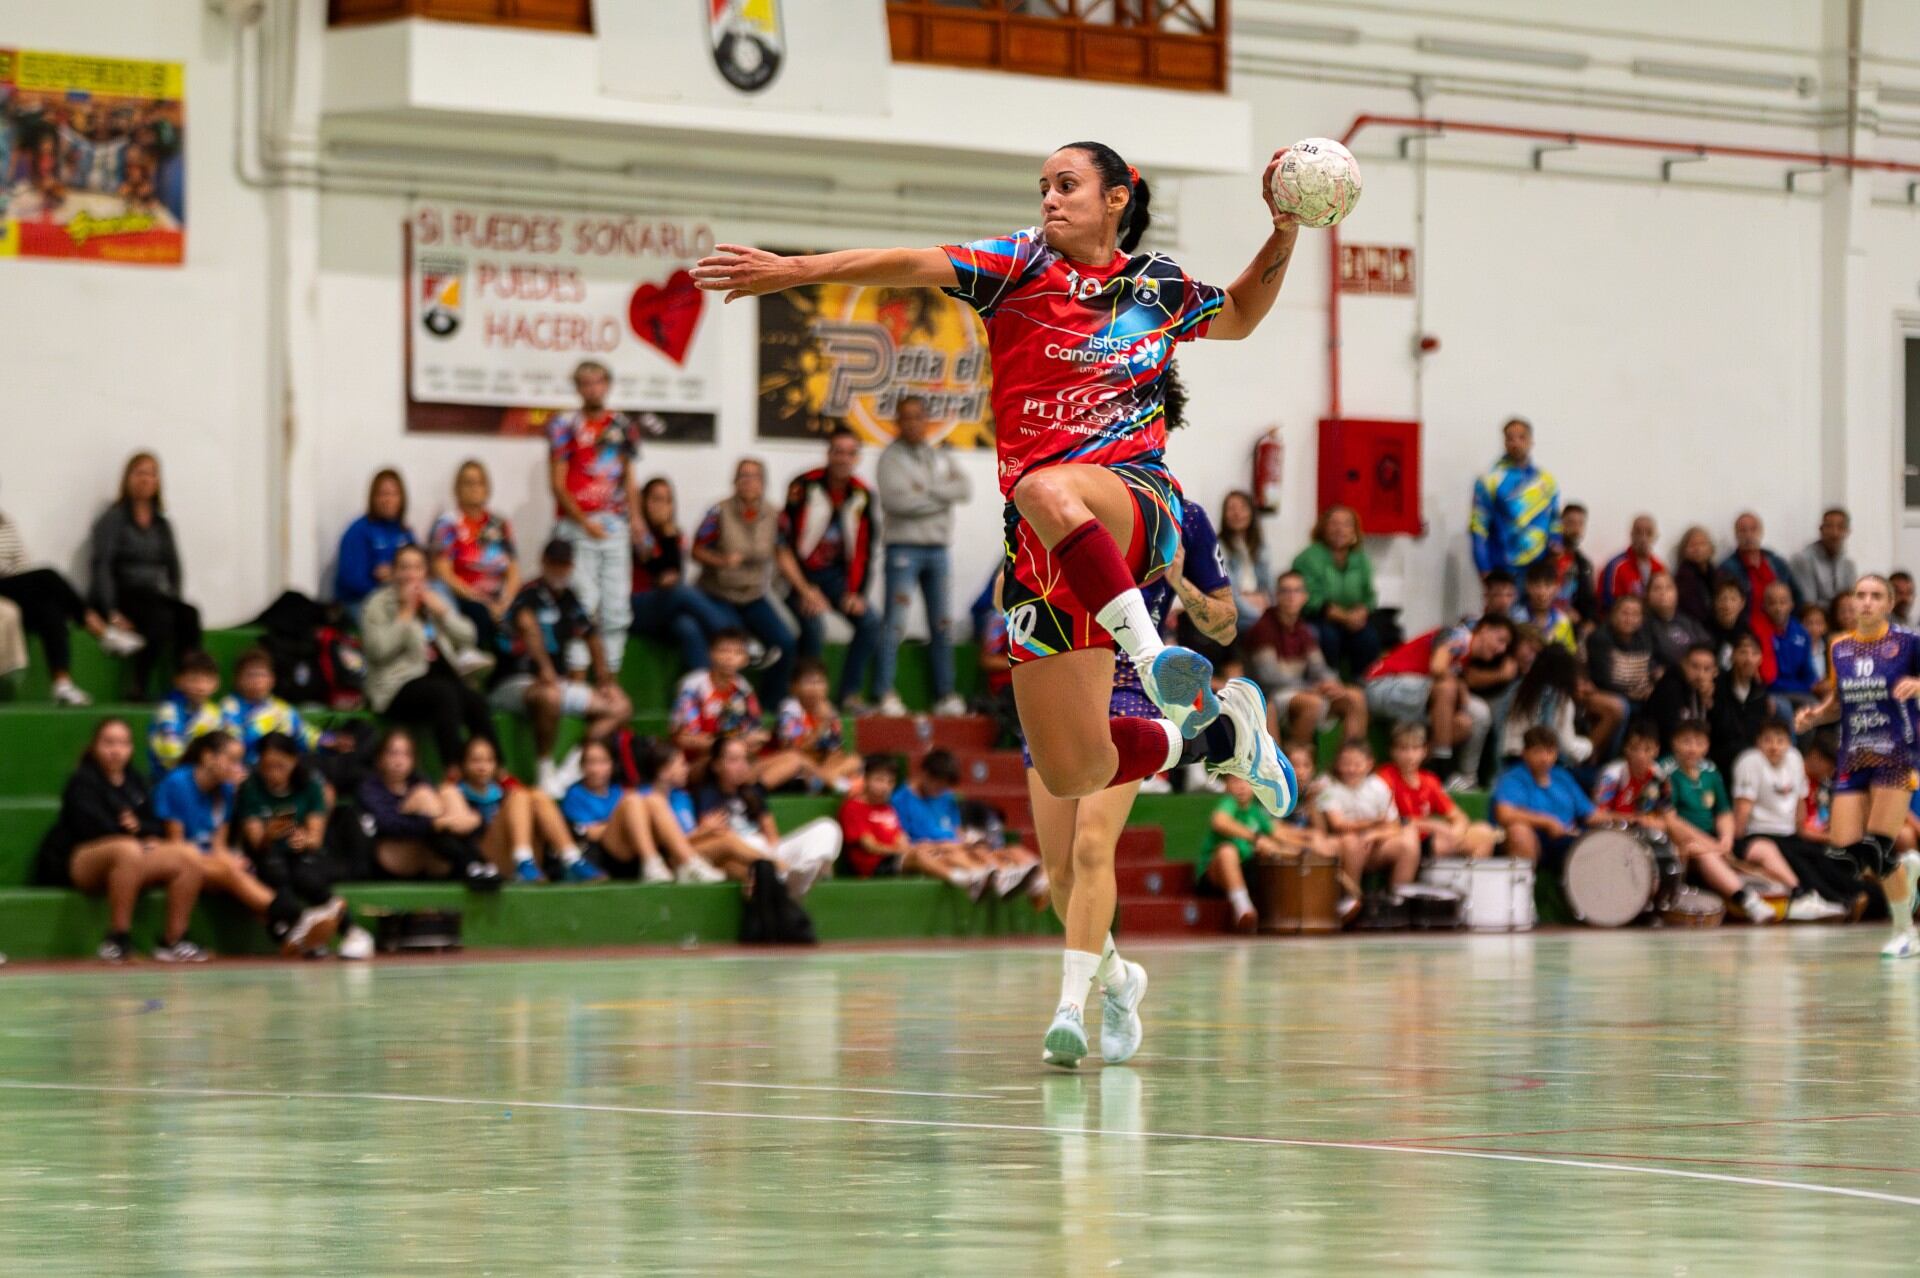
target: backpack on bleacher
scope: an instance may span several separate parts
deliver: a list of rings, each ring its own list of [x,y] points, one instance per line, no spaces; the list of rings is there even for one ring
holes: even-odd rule
[[[261,645],[271,659],[275,676],[275,694],[294,705],[322,704],[339,711],[358,708],[364,700],[364,660],[338,605],[322,604],[296,591],[285,591],[253,621],[265,630]]]
[[[743,903],[740,939],[743,944],[815,944],[817,940],[809,914],[789,895],[772,862],[764,859],[755,862],[750,872]]]

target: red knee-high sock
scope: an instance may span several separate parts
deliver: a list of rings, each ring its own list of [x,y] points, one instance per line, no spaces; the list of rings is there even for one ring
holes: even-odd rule
[[[1090,613],[1096,614],[1115,598],[1138,586],[1116,539],[1096,520],[1090,519],[1071,531],[1052,548],[1052,556],[1058,562],[1067,585],[1081,605]]]
[[[1168,720],[1137,718],[1117,718],[1109,721],[1111,739],[1119,755],[1115,775],[1108,783],[1109,787],[1151,777],[1178,763],[1184,738]]]

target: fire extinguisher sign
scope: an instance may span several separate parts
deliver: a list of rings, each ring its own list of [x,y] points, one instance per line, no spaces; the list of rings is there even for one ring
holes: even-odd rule
[[[1411,246],[1354,244],[1343,242],[1340,247],[1340,289],[1343,294],[1382,296],[1411,296],[1414,292],[1414,251]]]
[[[1284,446],[1278,426],[1264,431],[1255,441],[1253,452],[1253,474],[1251,486],[1257,510],[1264,515],[1278,511],[1284,466]]]

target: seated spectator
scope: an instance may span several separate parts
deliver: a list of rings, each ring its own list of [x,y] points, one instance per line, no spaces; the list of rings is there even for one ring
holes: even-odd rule
[[[1524,734],[1521,763],[1500,774],[1492,793],[1494,819],[1505,831],[1508,855],[1558,868],[1581,828],[1598,822],[1603,817],[1569,772],[1557,766],[1560,744],[1552,729],[1537,724]]]
[[[1486,616],[1467,628],[1428,631],[1386,655],[1367,674],[1366,691],[1369,711],[1389,724],[1428,721],[1437,771],[1457,770],[1454,784],[1477,785],[1481,754],[1491,723],[1491,709],[1475,692],[1476,683],[1494,684],[1515,677],[1518,669],[1507,653],[1514,636],[1513,622],[1502,616]],[[1454,759],[1456,743],[1461,757]]]
[[[1709,641],[1708,633],[1700,621],[1680,608],[1677,586],[1671,574],[1656,572],[1648,582],[1645,599],[1645,629],[1652,647],[1654,666],[1662,673],[1678,668],[1689,648]]]
[[[898,783],[890,799],[909,841],[917,848],[931,853],[944,864],[970,873],[976,869],[986,870],[996,896],[1005,899],[1026,886],[1037,899],[1046,886],[1038,855],[1020,844],[989,838],[986,831],[967,827],[955,788],[959,781],[959,766],[951,751],[937,747],[922,757],[911,782]]]
[[[756,764],[756,781],[773,791],[798,780],[814,793],[830,790],[844,794],[861,770],[861,757],[846,748],[843,718],[828,696],[829,685],[826,667],[815,659],[803,659],[796,664],[792,687],[793,693],[779,708],[773,747]]]
[[[501,873],[512,873],[522,885],[547,882],[536,849],[553,853],[559,875],[569,882],[598,882],[607,876],[586,860],[557,802],[542,790],[525,786],[500,766],[496,745],[485,737],[473,737],[466,744],[458,765],[460,778],[447,802],[451,809],[453,796],[478,819],[475,834],[482,852]]]
[[[688,583],[685,568],[685,538],[677,519],[674,488],[668,479],[660,475],[647,480],[640,492],[640,516],[633,530],[632,613],[634,629],[649,638],[677,645],[681,664],[687,671],[706,668],[710,637],[732,623],[725,610],[717,606],[708,596]]]
[[[1537,630],[1546,642],[1559,645],[1570,653],[1577,651],[1579,640],[1573,615],[1560,595],[1561,580],[1554,564],[1545,556],[1529,565],[1525,572],[1524,599],[1513,607],[1508,614],[1516,625],[1528,625]]]
[[[757,754],[769,739],[763,727],[760,703],[742,674],[748,661],[746,635],[737,629],[725,628],[712,637],[709,668],[690,672],[679,683],[671,716],[672,741],[696,767],[706,762],[716,741],[724,735],[739,739],[745,747]]]
[[[728,627],[752,634],[765,647],[768,672],[763,688],[768,701],[777,705],[785,698],[797,653],[797,640],[771,601],[770,590],[779,544],[779,512],[764,503],[765,469],[762,462],[747,457],[736,464],[732,496],[709,510],[694,534],[691,557],[703,567],[696,587],[715,605],[714,615]],[[709,636],[710,642],[718,639],[717,631]]]
[[[999,743],[1017,747],[1022,739],[1012,688],[1010,638],[1004,614],[998,606],[991,605],[984,610],[974,609],[975,634],[979,652],[980,689],[975,698],[973,709],[992,718],[997,726]],[[987,598],[997,601],[1002,569],[997,567],[988,587]]]
[[[366,511],[346,528],[339,544],[336,567],[335,598],[357,620],[368,596],[392,580],[395,556],[401,548],[417,544],[405,522],[407,499],[404,482],[397,471],[390,468],[377,471],[370,484]]]
[[[303,747],[292,736],[274,730],[257,739],[255,767],[239,787],[233,809],[238,846],[258,878],[277,893],[288,894],[306,908],[328,908],[336,902],[334,887],[338,874],[326,847],[325,834],[331,803],[323,783],[302,764]],[[340,958],[359,961],[371,959],[375,948],[371,934],[354,923],[344,903],[339,901]],[[325,955],[324,943],[307,945],[308,956]]]
[[[843,845],[840,824],[829,818],[815,818],[783,837],[768,806],[764,789],[752,782],[752,756],[747,739],[723,734],[714,742],[707,782],[696,797],[696,815],[703,819],[717,811],[724,812],[728,829],[755,851],[776,861],[790,896],[802,897],[818,877],[829,872]]]
[[[235,665],[234,682],[235,692],[219,701],[219,710],[224,726],[242,741],[246,764],[251,768],[256,761],[260,742],[268,735],[279,734],[291,740],[303,755],[332,742],[332,738],[307,722],[294,706],[273,694],[275,677],[271,656],[262,648],[251,648],[242,653]],[[350,738],[343,742],[350,748]]]
[[[133,653],[134,699],[149,695],[152,674],[162,653],[174,659],[201,646],[201,622],[198,610],[183,599],[183,572],[172,527],[165,513],[158,464],[152,453],[136,453],[126,464],[117,500],[93,523],[89,548],[90,580],[89,603],[112,626],[138,634],[144,645]]]
[[[829,434],[826,466],[804,472],[791,482],[781,517],[777,565],[791,592],[788,601],[800,624],[799,656],[819,658],[824,654],[826,613],[838,612],[853,629],[835,698],[853,714],[864,713],[866,680],[882,634],[882,618],[866,598],[876,541],[871,490],[854,473],[862,449],[857,433],[840,426]]]
[[[1281,846],[1281,855],[1291,857],[1306,853],[1321,855],[1337,855],[1334,842],[1326,830],[1324,817],[1319,808],[1319,799],[1325,788],[1326,779],[1318,774],[1314,750],[1303,746],[1294,746],[1287,749],[1287,757],[1295,770],[1297,799],[1293,810],[1268,833]],[[1357,889],[1349,893],[1355,898],[1352,904],[1357,913],[1358,896]],[[1352,920],[1343,917],[1342,923]]]
[[[1761,655],[1759,640],[1750,632],[1743,632],[1735,643],[1731,668],[1720,674],[1709,715],[1712,759],[1723,772],[1729,772],[1738,755],[1755,745],[1760,727],[1774,712],[1772,700],[1759,674]]]
[[[1386,782],[1375,773],[1371,752],[1364,741],[1348,741],[1341,746],[1335,762],[1334,774],[1320,794],[1318,806],[1344,873],[1352,883],[1358,883],[1369,868],[1387,870],[1391,889],[1395,891],[1413,881],[1420,862],[1420,832],[1400,820],[1393,794]],[[1349,918],[1354,911],[1352,902],[1342,902],[1339,913]]]
[[[1223,556],[1241,631],[1250,630],[1274,602],[1266,591],[1274,578],[1268,566],[1263,537],[1252,497],[1244,491],[1234,490],[1227,493],[1222,504],[1217,543]]]
[[[1811,735],[1801,752],[1808,779],[1808,791],[1803,800],[1803,807],[1798,833],[1803,840],[1825,849],[1831,846],[1829,827],[1833,780],[1837,770],[1837,752],[1833,741],[1824,734]]]
[[[1658,671],[1654,665],[1651,641],[1644,631],[1644,603],[1637,595],[1622,595],[1606,615],[1605,622],[1588,637],[1587,670],[1597,691],[1612,699],[1621,716],[1613,721],[1612,728],[1643,710],[1652,693]],[[1597,709],[1590,698],[1587,709],[1591,715]],[[1611,743],[1611,733],[1599,740]]]
[[[597,627],[571,588],[575,544],[557,537],[544,548],[540,575],[518,591],[503,621],[513,647],[489,700],[492,709],[526,715],[532,727],[536,756],[543,774],[549,773],[562,717],[584,718],[588,737],[604,735],[632,717],[633,706],[609,664]],[[587,652],[585,663],[571,662],[569,653],[579,645]],[[584,670],[590,682],[568,675],[569,670]]]
[[[1786,559],[1763,545],[1763,525],[1757,514],[1747,510],[1737,517],[1734,526],[1736,549],[1720,565],[1720,573],[1735,580],[1749,605],[1757,607],[1767,585],[1780,580],[1789,586],[1795,606],[1802,601]]]
[[[1607,817],[1636,826],[1642,833],[1663,843],[1668,839],[1672,800],[1669,784],[1659,764],[1660,736],[1657,727],[1643,718],[1627,726],[1621,758],[1606,766],[1600,773],[1593,795],[1596,807]]]
[[[911,873],[923,874],[969,892],[977,901],[992,877],[990,866],[969,863],[956,844],[913,841],[904,828],[892,800],[898,781],[898,766],[891,756],[875,754],[865,758],[861,786],[841,804],[838,817],[843,840],[843,857],[852,876],[865,879]]]
[[[1714,588],[1712,612],[1706,624],[1708,642],[1714,645],[1719,663],[1723,670],[1730,668],[1734,643],[1740,635],[1751,633],[1747,618],[1746,599],[1738,583],[1723,577]]]
[[[1372,613],[1378,604],[1370,560],[1363,544],[1359,517],[1349,506],[1333,505],[1322,511],[1314,526],[1309,545],[1296,556],[1291,567],[1304,578],[1307,594],[1306,611],[1318,629],[1322,652],[1329,664],[1349,677],[1361,677],[1381,655],[1381,643],[1372,623]]]
[[[1678,591],[1678,610],[1705,625],[1712,619],[1714,590],[1719,574],[1715,564],[1715,545],[1709,532],[1703,526],[1693,525],[1684,532],[1678,545],[1673,573]]]
[[[1909,626],[1913,624],[1913,607],[1915,596],[1915,582],[1911,574],[1901,570],[1889,574],[1888,581],[1892,591],[1891,617],[1898,625]]]
[[[1761,646],[1760,678],[1775,698],[1777,710],[1790,719],[1793,709],[1816,702],[1815,687],[1817,680],[1814,664],[1813,641],[1806,628],[1795,615],[1795,605],[1784,582],[1770,583],[1752,620],[1753,631]]]
[[[1579,733],[1575,713],[1581,702],[1578,664],[1572,654],[1557,645],[1550,645],[1539,654],[1520,681],[1507,708],[1501,732],[1500,762],[1503,769],[1519,763],[1524,750],[1524,737],[1536,725],[1552,729],[1559,744],[1559,763],[1576,768],[1590,762],[1620,723],[1620,710],[1610,709],[1612,717],[1601,725],[1607,735]]]
[[[690,773],[685,754],[668,744],[641,738],[635,759],[638,782],[634,790],[644,805],[656,843],[682,882],[717,882],[725,879],[746,880],[755,861],[772,859],[768,854],[749,845],[730,829],[725,810],[710,811],[705,818],[697,817],[694,798],[687,789]]]
[[[233,827],[235,787],[245,774],[240,743],[225,731],[214,731],[194,739],[180,765],[153,789],[152,814],[162,824],[168,843],[187,843],[199,852],[202,892],[229,895],[260,920],[287,957],[326,947],[339,930],[346,904],[336,896],[303,908],[289,890],[271,888],[257,877],[246,856],[236,849],[238,833]],[[197,946],[187,961],[204,961],[206,956]]]
[[[1285,744],[1310,744],[1330,710],[1340,718],[1345,739],[1364,738],[1368,729],[1365,692],[1341,682],[1322,655],[1317,631],[1302,618],[1306,601],[1305,581],[1299,572],[1289,571],[1278,578],[1273,605],[1256,620],[1243,642],[1256,680],[1266,689],[1273,732]]]
[[[1667,571],[1665,566],[1654,553],[1657,536],[1657,527],[1652,516],[1642,514],[1635,517],[1630,528],[1630,543],[1628,548],[1608,561],[1600,573],[1598,584],[1598,601],[1602,612],[1609,610],[1616,599],[1629,595],[1643,597],[1653,576]]]
[[[519,593],[521,583],[513,532],[506,518],[490,509],[491,485],[485,465],[470,459],[459,466],[454,483],[455,509],[438,517],[429,533],[433,572],[439,584],[451,593],[459,610],[476,628],[476,645],[482,653],[498,656],[505,645],[501,627],[507,609]]]
[[[1830,628],[1828,612],[1819,602],[1809,602],[1801,606],[1796,615],[1798,620],[1808,637],[1808,662],[1812,677],[1812,686],[1816,688],[1827,679],[1829,670],[1828,652]]]
[[[443,767],[452,768],[469,736],[494,737],[488,701],[463,680],[463,670],[473,668],[475,627],[429,584],[426,554],[410,545],[395,552],[389,581],[365,599],[361,621],[366,696],[371,709],[391,720],[425,725],[433,735]]]
[[[1732,806],[1720,772],[1708,758],[1709,734],[1705,723],[1688,718],[1676,725],[1672,735],[1672,756],[1662,764],[1673,797],[1674,813],[1667,828],[1675,850],[1690,874],[1704,886],[1728,899],[1753,924],[1776,922],[1772,907],[1742,879],[1735,866],[1735,833]]]
[[[1803,886],[1797,866],[1829,860],[1823,848],[1799,843],[1798,834],[1809,784],[1803,758],[1792,746],[1790,725],[1777,717],[1761,724],[1756,747],[1741,753],[1734,765],[1732,795],[1736,860],[1795,890],[1786,915],[1789,921],[1816,922],[1846,917],[1848,907],[1825,897],[1810,886]]]
[[[193,651],[181,655],[173,682],[175,690],[156,708],[148,735],[149,761],[156,783],[181,762],[189,745],[197,738],[225,726],[226,720],[217,698],[220,676],[218,664],[205,652]]]
[[[1233,912],[1232,925],[1238,933],[1253,933],[1260,920],[1248,890],[1245,864],[1259,856],[1278,857],[1284,855],[1286,847],[1273,837],[1274,819],[1254,797],[1251,786],[1241,777],[1225,777],[1225,792],[1213,808],[1205,857],[1198,869],[1197,881],[1203,892],[1226,897]]]
[[[0,512],[0,599],[16,604],[25,630],[40,639],[50,678],[52,699],[56,705],[82,707],[92,704],[92,698],[72,681],[69,625],[83,626],[110,655],[125,657],[141,650],[145,641],[129,629],[110,624],[83,600],[66,578],[50,567],[32,568],[16,525]]]
[[[1424,854],[1437,857],[1458,856],[1480,859],[1493,855],[1499,836],[1493,825],[1471,820],[1458,808],[1435,774],[1424,770],[1427,748],[1427,732],[1423,725],[1410,723],[1398,725],[1391,734],[1390,761],[1377,771],[1392,795],[1399,818],[1417,833]]]
[[[437,790],[417,777],[414,741],[404,729],[390,726],[376,742],[372,769],[354,794],[364,822],[369,822],[376,864],[381,871],[394,878],[458,878],[472,891],[497,891],[502,884],[500,873],[481,853],[475,839],[480,823],[477,813],[449,802],[450,785]],[[458,752],[446,756],[450,762],[459,760]]]
[[[1824,603],[1842,593],[1850,593],[1860,574],[1845,549],[1850,532],[1850,516],[1844,508],[1832,507],[1823,512],[1817,537],[1790,560],[1790,569],[1801,601]]]
[[[1519,600],[1519,592],[1516,579],[1510,571],[1502,568],[1496,568],[1489,571],[1482,579],[1483,594],[1480,615],[1490,617],[1503,617],[1510,618]]]
[[[1858,607],[1857,601],[1851,592],[1846,592],[1834,597],[1829,609],[1830,632],[1834,637],[1852,632],[1857,625]]]
[[[1648,715],[1657,726],[1664,749],[1671,751],[1674,733],[1679,723],[1689,720],[1706,725],[1711,718],[1718,687],[1719,665],[1714,646],[1703,642],[1688,649],[1679,665],[1668,669],[1656,685],[1648,706]]]
[[[202,886],[203,868],[197,850],[183,841],[166,838],[165,827],[152,811],[147,781],[133,764],[134,736],[126,721],[116,717],[101,720],[62,794],[58,817],[39,844],[35,881],[46,887],[66,887],[107,899],[109,922],[96,955],[105,962],[123,963],[134,955],[130,931],[139,896],[149,888],[165,888],[166,916],[160,945],[152,953],[157,962],[202,961],[206,954],[185,935]]]
[[[1583,632],[1597,621],[1601,610],[1597,600],[1594,565],[1581,549],[1589,515],[1587,508],[1579,503],[1569,503],[1562,508],[1559,546],[1549,550],[1560,576],[1562,600],[1574,615],[1576,626]]]
[[[628,791],[615,780],[613,754],[604,740],[590,737],[582,746],[580,756],[581,777],[567,791],[559,806],[575,837],[609,871],[622,878],[636,878],[645,885],[675,882],[675,871],[665,862],[654,837],[651,815],[640,795]],[[588,862],[580,861],[585,868],[572,877],[579,880],[603,878]]]

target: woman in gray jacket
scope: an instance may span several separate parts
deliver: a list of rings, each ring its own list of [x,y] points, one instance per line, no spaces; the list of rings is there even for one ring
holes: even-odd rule
[[[495,738],[486,697],[463,681],[459,670],[469,667],[477,650],[475,625],[429,583],[427,554],[417,546],[406,546],[396,553],[388,583],[367,596],[360,620],[366,668],[366,693],[373,710],[394,721],[425,725],[433,735],[444,767],[456,765],[469,736]]]
[[[90,540],[90,603],[111,625],[137,633],[146,644],[132,656],[137,700],[151,695],[150,679],[161,649],[167,650],[171,660],[200,647],[202,634],[199,611],[184,600],[181,564],[171,525],[165,514],[157,459],[151,453],[135,453],[126,464],[117,500],[95,521]]]

